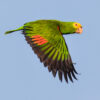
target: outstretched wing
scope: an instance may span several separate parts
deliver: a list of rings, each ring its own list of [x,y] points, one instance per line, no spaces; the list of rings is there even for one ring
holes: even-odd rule
[[[77,79],[75,75],[76,73],[77,75],[77,73],[72,62],[67,46],[63,37],[59,31],[57,34],[52,35],[52,34],[48,32],[49,35],[40,34],[36,33],[38,34],[32,34],[31,36],[27,36],[25,35],[26,40],[30,45],[34,51],[40,59],[40,61],[44,63],[44,66],[47,66],[50,73],[51,71],[53,75],[55,78],[57,71],[58,73],[59,78],[62,82],[62,77],[63,75],[67,83],[68,81],[68,77],[73,83],[73,78],[76,79]],[[25,32],[25,30],[23,34],[27,34]]]

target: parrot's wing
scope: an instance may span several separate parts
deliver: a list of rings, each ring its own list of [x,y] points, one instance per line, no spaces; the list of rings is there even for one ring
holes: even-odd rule
[[[27,41],[30,45],[34,51],[40,59],[40,61],[44,63],[44,66],[48,66],[48,69],[51,73],[51,70],[53,75],[55,78],[57,71],[58,73],[59,78],[62,82],[62,76],[63,74],[66,81],[67,82],[68,82],[68,78],[73,82],[72,76],[75,79],[77,79],[75,75],[76,73],[77,75],[77,73],[72,62],[67,46],[63,37],[61,34],[61,33],[58,35],[54,35],[56,36],[50,35],[47,36],[42,34],[41,35],[39,34],[34,34],[34,35],[30,37],[31,36],[25,36],[25,37]]]

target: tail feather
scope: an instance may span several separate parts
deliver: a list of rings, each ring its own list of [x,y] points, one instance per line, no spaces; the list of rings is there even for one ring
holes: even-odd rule
[[[14,30],[6,31],[5,34],[9,34],[16,31],[23,30],[24,28],[24,26],[20,27],[19,28]]]

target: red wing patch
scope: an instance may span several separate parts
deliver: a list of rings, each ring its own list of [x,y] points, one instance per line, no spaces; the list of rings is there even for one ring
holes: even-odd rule
[[[34,41],[35,44],[42,45],[48,42],[48,40],[43,37],[39,35],[32,36],[33,39],[31,40]]]

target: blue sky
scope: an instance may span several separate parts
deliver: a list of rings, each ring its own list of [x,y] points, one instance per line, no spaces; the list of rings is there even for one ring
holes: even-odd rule
[[[45,0],[15,0],[17,1],[11,0],[0,0],[0,100],[100,100],[100,45],[100,31],[99,33],[100,25],[100,0]],[[47,68],[44,68],[42,62],[41,64],[39,60],[37,57],[33,52],[31,48],[26,42],[23,35],[19,32],[14,33],[4,36],[4,32],[8,30],[17,28],[23,25],[24,23],[37,20],[38,19],[55,19],[63,21],[75,21],[81,23],[83,26],[83,30],[84,30],[82,35],[70,35],[64,36],[67,44],[68,44],[69,49],[73,62],[77,62],[76,63],[75,67],[80,74],[80,75],[76,76],[78,77],[78,81],[74,80],[74,83],[69,82],[69,84],[66,84],[64,80],[61,84],[58,78],[59,77],[53,78],[52,74],[48,72]]]

